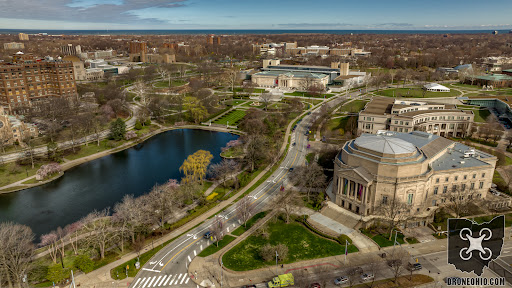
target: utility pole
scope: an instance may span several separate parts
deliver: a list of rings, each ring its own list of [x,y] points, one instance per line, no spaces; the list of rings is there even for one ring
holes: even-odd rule
[[[221,278],[220,285],[222,288],[223,282],[223,262],[221,259]]]
[[[276,249],[276,276],[278,273],[278,253]]]

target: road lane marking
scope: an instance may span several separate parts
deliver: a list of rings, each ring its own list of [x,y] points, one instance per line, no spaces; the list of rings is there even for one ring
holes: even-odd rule
[[[169,285],[172,285],[173,282],[178,275],[179,274],[176,274],[169,283]]]
[[[162,284],[165,280],[167,276],[171,276],[169,275],[164,275],[162,279],[158,285],[159,286],[163,285]]]
[[[146,268],[142,268],[142,270],[154,272],[160,273],[160,271]]]
[[[200,246],[200,249],[202,252],[203,248],[202,243]]]
[[[191,261],[191,260],[190,256],[187,256],[189,261],[190,263]]]
[[[187,277],[186,278],[187,274],[186,273],[180,282],[180,285],[182,285],[182,284]]]
[[[263,187],[256,195],[266,190],[266,192],[264,193],[252,202],[251,205],[253,204],[271,191],[278,183],[274,183],[269,189],[265,189],[266,187]],[[163,271],[164,268],[178,255],[190,246],[199,240],[201,238],[199,238],[194,241],[182,249],[178,252],[164,265],[160,271]],[[181,243],[177,246],[167,253],[161,258],[163,259],[164,258],[171,252],[179,246],[190,239],[190,238]],[[299,154],[299,150],[297,149],[295,156],[290,166],[292,166],[295,162]],[[283,178],[289,173],[289,170],[283,170],[286,172],[279,178],[278,182]],[[301,143],[300,138],[303,136],[300,136],[298,142]],[[230,220],[232,217],[228,219],[227,218],[226,222]],[[282,171],[278,174],[279,176],[282,172]],[[189,255],[189,261],[191,261]],[[265,185],[268,187],[270,185]],[[208,244],[209,246],[209,242],[208,240]]]
[[[135,287],[136,287],[139,282],[140,282],[141,278],[138,278],[134,285],[132,286]]]
[[[193,251],[195,257],[196,255],[197,257],[196,250]]]
[[[189,282],[190,278],[191,277],[187,277],[187,281],[186,279],[185,284],[187,284]]]
[[[163,286],[167,285],[167,283],[171,278],[172,274],[170,275],[169,276],[165,282],[164,282]]]
[[[180,279],[183,275],[184,274],[180,274],[177,279],[174,283],[175,286],[179,281]]]
[[[157,284],[161,278],[163,276],[158,276],[158,277],[155,282],[153,286],[154,287],[158,286],[157,285]]]
[[[151,286],[156,278],[156,276],[153,276],[153,277],[149,283],[148,286],[148,288],[151,287]]]
[[[149,280],[150,278],[149,276],[146,280],[146,277],[144,277],[140,285],[142,285],[142,288],[145,287],[145,286]],[[145,283],[142,283],[143,282]]]

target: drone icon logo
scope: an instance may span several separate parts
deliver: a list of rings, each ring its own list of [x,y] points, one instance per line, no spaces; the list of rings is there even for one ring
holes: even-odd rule
[[[490,221],[480,224],[468,219],[457,218],[448,219],[448,263],[453,264],[458,270],[469,273],[473,272],[481,277],[484,267],[488,267],[490,262],[500,256],[502,250],[504,238],[505,216],[498,216]]]
[[[472,232],[469,228],[464,228],[460,231],[459,235],[462,240],[469,241],[470,245],[469,247],[464,248],[460,250],[460,258],[465,261],[469,260],[473,257],[472,251],[476,250],[480,252],[479,255],[482,260],[489,260],[492,256],[492,251],[486,247],[482,247],[482,242],[492,239],[492,232],[489,228],[485,228],[481,229],[478,238],[474,238],[471,236]]]

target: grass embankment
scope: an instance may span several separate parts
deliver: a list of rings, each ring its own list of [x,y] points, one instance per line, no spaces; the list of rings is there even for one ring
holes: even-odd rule
[[[248,230],[259,220],[263,218],[267,215],[268,211],[264,211],[256,214],[250,219],[247,221],[245,225],[243,225],[243,224],[231,233],[232,234],[236,236],[240,236],[241,235]]]
[[[15,163],[7,163],[0,166],[0,187],[19,181],[31,176],[34,176],[39,168],[44,164],[48,162],[42,162],[44,163],[36,162],[34,168],[29,164],[27,165],[19,165]]]
[[[412,87],[410,88],[396,88],[383,90],[375,92],[375,94],[390,97],[394,97],[417,98],[426,98],[449,97],[453,97],[461,95],[461,92],[458,91],[451,88],[450,92],[431,92],[429,91],[425,92],[422,88],[418,87]]]
[[[323,94],[313,95],[307,92],[293,91],[295,92],[288,93],[284,93],[284,95],[291,96],[305,97],[320,98],[329,98],[334,96],[334,94],[328,93]]]
[[[268,265],[272,265],[273,261],[266,263],[260,255],[261,248],[267,243],[272,245],[283,244],[288,247],[288,257],[282,262],[283,264],[292,263],[299,261],[326,257],[338,255],[343,255],[345,252],[345,246],[318,236],[314,234],[301,224],[294,222],[286,224],[280,219],[275,222],[267,224],[268,239],[259,233],[250,236],[227,252],[223,258],[223,262],[226,267],[232,270],[239,271],[246,271],[261,268]]]
[[[242,110],[233,110],[215,121],[214,122],[214,123],[224,125],[236,125],[245,117],[246,113],[246,111]]]
[[[392,246],[394,245],[394,241],[395,235],[393,234],[391,238],[391,240],[389,240],[389,234],[380,234],[374,230],[362,229],[361,228],[361,232],[365,235],[373,240],[381,247],[387,247]],[[405,244],[404,237],[403,233],[398,232],[400,233],[397,233],[396,241],[401,244]]]
[[[341,107],[339,110],[341,112],[357,112],[361,111],[368,102],[369,101],[361,100],[355,100],[353,101],[348,103],[342,106]]]
[[[202,257],[206,257],[213,254],[217,252],[236,239],[236,237],[229,235],[225,235],[222,240],[221,239],[218,243],[216,242],[213,243],[198,254],[198,256]]]
[[[474,116],[474,122],[476,122],[485,123],[487,119],[490,115],[491,113],[489,110],[485,109],[479,109],[477,110],[473,110]]]

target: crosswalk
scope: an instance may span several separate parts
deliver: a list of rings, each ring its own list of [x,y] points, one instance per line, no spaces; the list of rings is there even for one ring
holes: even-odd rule
[[[135,283],[132,287],[135,288],[142,288],[163,287],[170,287],[178,285],[182,285],[186,284],[190,281],[190,277],[188,277],[187,273],[183,273],[179,274],[163,275],[148,277],[142,277],[137,279]]]

